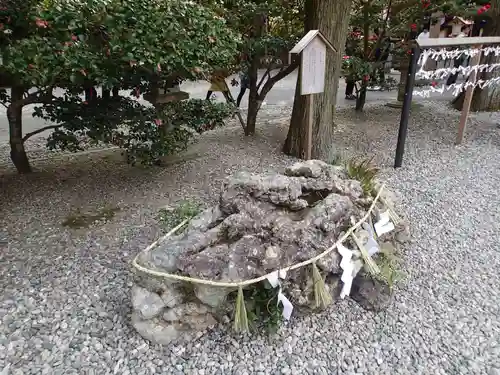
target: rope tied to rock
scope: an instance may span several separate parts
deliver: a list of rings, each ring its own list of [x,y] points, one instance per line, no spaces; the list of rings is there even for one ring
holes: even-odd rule
[[[208,280],[192,277],[146,268],[138,263],[138,259],[142,254],[150,251],[186,225],[193,218],[188,218],[182,222],[163,236],[154,242],[145,249],[135,256],[132,262],[132,266],[140,271],[153,276],[166,278],[168,279],[218,287],[233,288],[238,288],[258,283],[268,279],[276,270],[260,277],[252,279],[233,282],[224,282]],[[386,184],[382,184],[378,192],[365,215],[357,222],[348,229],[333,245],[323,252],[308,260],[281,268],[277,271],[286,272],[300,268],[314,263],[321,259],[333,251],[351,236],[352,236],[361,251],[364,260],[370,259],[373,264],[368,261],[371,269],[376,272],[377,268],[375,264],[367,254],[365,249],[354,234],[354,231],[360,227],[370,216],[377,203]]]

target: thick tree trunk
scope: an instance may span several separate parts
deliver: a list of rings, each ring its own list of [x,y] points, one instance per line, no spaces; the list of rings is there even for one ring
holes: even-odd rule
[[[251,135],[255,134],[257,116],[259,108],[258,95],[256,89],[252,94],[252,90],[250,90],[247,118],[245,131],[245,135]]]
[[[369,51],[368,37],[370,33],[369,3],[364,1],[363,6],[363,35],[365,36],[363,40],[363,53],[365,61],[370,61],[369,56],[370,52]],[[363,80],[360,91],[358,97],[356,101],[356,105],[355,110],[359,112],[363,110],[366,100],[367,91],[368,87],[368,82]],[[372,72],[373,74],[376,72]]]
[[[249,99],[247,121],[245,131],[245,135],[251,135],[255,134],[257,114],[260,106],[258,102],[259,98],[258,87],[258,70],[260,63],[260,55],[259,55],[250,51],[246,54],[251,58],[248,72],[249,78]],[[262,36],[265,23],[265,16],[262,14],[257,14],[254,16],[253,25],[252,36],[257,39]]]
[[[326,158],[331,150],[333,138],[334,125],[333,121],[341,64],[341,55],[345,44],[352,0],[310,0],[305,2],[306,23],[305,21],[305,30],[318,29],[338,49],[337,54],[327,48],[326,64],[325,87],[324,92],[320,94],[315,94],[314,102],[313,129],[312,141],[313,145],[312,152],[312,158]],[[290,126],[283,150],[287,154],[303,158],[307,143],[306,115],[307,109],[307,102],[306,97],[300,95],[300,81],[298,78],[296,87],[294,104]]]
[[[22,107],[21,102],[23,99],[24,90],[22,87],[14,86],[11,90],[11,103],[7,109],[7,116],[9,124],[9,140],[11,149],[10,156],[11,154],[11,159],[16,168],[19,173],[29,173],[32,171],[24,146],[22,124]]]
[[[397,101],[402,103],[404,99],[405,96],[406,84],[408,73],[408,68],[409,67],[401,65],[400,76],[400,81],[398,85],[397,100]]]
[[[358,97],[356,101],[356,105],[355,110],[358,111],[362,111],[364,107],[364,105],[366,101],[366,96],[368,87],[368,83],[366,82],[362,82],[361,87],[359,92]]]

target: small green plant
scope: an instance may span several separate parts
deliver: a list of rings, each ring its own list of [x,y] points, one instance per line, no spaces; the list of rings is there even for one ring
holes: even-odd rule
[[[93,213],[82,213],[79,208],[73,213],[69,214],[62,223],[63,226],[68,227],[74,229],[87,228],[91,225],[96,222],[106,222],[112,219],[115,215],[120,209],[119,207],[104,207]]]
[[[282,315],[283,307],[278,301],[279,287],[274,288],[266,281],[249,286],[245,291],[240,287],[235,297],[234,324],[233,326],[235,331],[241,333],[251,331],[258,331],[263,327],[268,334],[273,334],[277,332],[282,321]]]
[[[200,203],[188,200],[180,201],[176,207],[171,209],[165,208],[160,210],[158,217],[158,221],[162,224],[166,231],[168,231],[174,228],[178,225],[185,220],[193,217],[197,215],[201,212],[202,207]]]
[[[276,334],[282,321],[282,316],[283,306],[278,303],[278,299],[279,287],[274,288],[266,281],[254,285],[250,290],[245,291],[246,309],[250,325],[255,331],[260,327],[264,327],[269,334]]]
[[[380,281],[386,282],[392,294],[395,284],[405,279],[405,274],[400,269],[400,260],[392,246],[391,247],[383,246],[380,252],[377,257],[377,263],[381,272],[375,276],[380,280]]]
[[[354,179],[360,182],[363,190],[365,194],[372,194],[374,190],[374,180],[379,171],[379,169],[372,164],[373,158],[367,159],[361,159],[353,158],[346,163],[346,168],[349,178]]]

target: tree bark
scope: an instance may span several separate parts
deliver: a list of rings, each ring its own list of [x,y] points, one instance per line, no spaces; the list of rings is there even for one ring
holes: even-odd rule
[[[325,83],[325,88],[323,93],[315,95],[314,101],[312,139],[313,146],[312,151],[312,158],[327,158],[332,146],[334,130],[333,118],[339,81],[341,62],[341,56],[346,39],[352,0],[307,0],[305,4],[305,30],[318,29],[336,48],[338,52],[336,53],[327,48]],[[307,105],[306,97],[300,95],[300,79],[298,79],[296,89],[291,121],[288,133],[283,149],[286,154],[304,158],[307,145],[307,123],[306,119]]]
[[[256,53],[251,53],[249,52],[246,54],[250,56],[250,64],[248,72],[249,78],[249,98],[247,120],[245,131],[245,135],[251,135],[255,134],[257,114],[260,106],[258,102],[259,98],[258,87],[258,69],[260,65],[260,55]],[[253,21],[252,36],[253,38],[257,39],[262,37],[263,31],[265,24],[265,16],[262,14],[256,14]]]
[[[397,101],[402,103],[404,99],[405,95],[406,87],[406,83],[408,75],[408,66],[404,65],[401,65],[400,72],[400,81],[398,85],[397,100]]]
[[[363,53],[365,61],[370,61],[369,56],[370,52],[369,51],[368,37],[370,33],[370,23],[369,10],[370,2],[363,2],[363,36],[364,34],[363,43]],[[355,110],[358,111],[362,111],[364,107],[366,101],[366,97],[368,86],[368,82],[363,80],[360,91],[358,97],[356,101],[356,105]],[[374,70],[371,74],[375,74]]]
[[[17,86],[13,86],[11,90],[11,103],[7,109],[7,115],[9,126],[9,139],[11,150],[10,155],[13,163],[19,173],[30,173],[32,171],[24,146],[22,124],[22,99],[23,101],[24,88]]]
[[[256,90],[252,90],[250,89],[248,106],[247,121],[246,120],[245,134],[246,136],[255,134],[257,116],[259,108],[258,95]]]

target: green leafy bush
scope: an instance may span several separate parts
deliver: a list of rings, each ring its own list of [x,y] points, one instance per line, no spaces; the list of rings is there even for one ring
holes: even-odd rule
[[[379,171],[377,167],[372,164],[372,159],[359,159],[353,158],[347,162],[346,167],[347,173],[350,178],[359,181],[363,190],[365,194],[372,194],[374,189],[374,180]]]
[[[185,220],[194,217],[200,213],[202,208],[201,204],[193,201],[185,200],[178,203],[175,208],[169,209],[161,209],[158,216],[158,220],[162,225],[167,232],[171,230],[177,226]]]
[[[60,125],[49,137],[47,145],[50,149],[57,149],[73,151],[83,150],[82,140],[96,144],[100,143],[116,145],[122,148],[126,151],[128,161],[132,164],[139,162],[146,164],[154,163],[163,156],[175,154],[186,149],[194,139],[195,135],[222,125],[232,111],[229,105],[196,99],[166,104],[162,112],[158,114],[154,108],[145,106],[134,100],[123,97],[114,97],[107,99],[98,98],[82,106],[82,100],[76,95],[67,94],[62,98],[58,98],[52,103],[36,109],[34,115]]]

